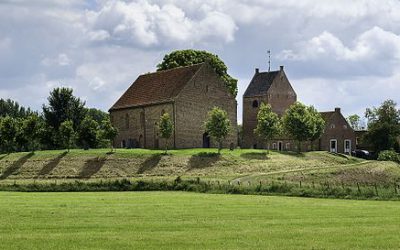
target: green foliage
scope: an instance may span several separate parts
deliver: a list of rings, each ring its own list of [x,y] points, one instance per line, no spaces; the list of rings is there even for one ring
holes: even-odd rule
[[[215,107],[210,111],[208,112],[208,116],[206,121],[205,124],[205,129],[208,134],[218,142],[218,154],[222,148],[222,142],[229,133],[231,128],[231,124],[226,111],[223,110],[217,107]]]
[[[297,102],[290,106],[283,117],[283,125],[285,130],[294,138],[299,142],[298,150],[300,151],[300,142],[307,141],[312,141],[318,139],[322,134],[325,124],[324,120],[314,107],[308,107],[303,104],[299,102]]]
[[[101,121],[101,129],[100,131],[102,140],[103,139],[108,140],[111,148],[111,153],[113,150],[113,141],[117,135],[118,133],[118,129],[117,129],[112,125],[110,120],[107,118]]]
[[[97,122],[87,115],[82,121],[79,127],[78,134],[78,144],[85,148],[96,148],[98,143],[98,134],[99,126]]]
[[[13,118],[9,116],[4,116],[6,117],[0,118],[0,135],[1,147],[3,151],[8,152],[8,153],[13,151],[15,141],[15,137],[17,133],[18,129],[16,125],[16,119]]]
[[[74,143],[75,138],[76,134],[73,126],[73,122],[70,120],[65,120],[67,121],[62,122],[59,129],[59,133],[60,137],[63,142],[65,147],[66,147],[69,153],[70,149]]]
[[[348,115],[347,120],[351,127],[355,130],[359,130],[361,128],[360,123],[360,116],[356,115],[358,114],[354,114],[349,116]]]
[[[85,108],[86,112],[86,115],[90,117],[98,123],[101,124],[103,121],[108,119],[109,120],[110,118],[108,113],[103,111],[99,109],[93,108]]]
[[[61,123],[67,120],[71,120],[73,122],[75,131],[79,127],[81,122],[84,118],[86,113],[85,102],[83,102],[78,98],[73,95],[73,90],[69,88],[56,88],[51,91],[48,100],[48,105],[43,105],[43,113],[47,126],[54,128],[57,132],[61,124]]]
[[[178,50],[164,56],[163,61],[157,65],[157,70],[165,70],[185,66],[189,66],[195,64],[202,63],[207,61],[215,70],[216,72],[224,81],[231,94],[236,98],[237,92],[237,79],[232,78],[227,72],[227,68],[223,61],[216,55],[213,54],[206,51],[202,51],[189,49],[190,50]]]
[[[381,106],[377,108],[367,109],[365,115],[369,122],[368,125],[368,131],[365,136],[365,140],[373,145],[375,151],[378,152],[385,150],[388,150],[399,147],[397,137],[400,136],[400,109],[396,108],[396,103],[392,100],[385,100]]]
[[[167,153],[168,147],[168,141],[169,139],[172,135],[174,128],[174,126],[170,116],[168,113],[164,113],[160,118],[159,125],[158,129],[159,127],[160,136],[165,139],[165,153]]]
[[[378,160],[381,161],[392,161],[400,163],[400,154],[396,152],[393,150],[386,150],[379,152],[378,156]]]
[[[257,126],[255,130],[254,131],[258,136],[267,141],[271,139],[275,136],[280,133],[280,120],[277,114],[273,112],[271,106],[268,104],[261,103],[257,116]]]
[[[40,137],[41,133],[41,129],[43,128],[43,124],[41,119],[36,115],[29,115],[22,123],[22,132],[27,141],[28,148],[34,152],[39,142]]]
[[[14,101],[10,99],[4,100],[5,99],[0,99],[0,117],[11,116],[9,117],[18,118],[24,118],[35,114],[37,114],[30,109],[31,108],[26,108],[22,106],[19,105],[18,102]]]

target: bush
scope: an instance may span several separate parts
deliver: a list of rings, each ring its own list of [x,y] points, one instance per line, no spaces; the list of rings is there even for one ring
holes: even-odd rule
[[[378,160],[381,161],[392,161],[400,163],[400,154],[397,153],[393,150],[384,150],[386,151],[381,151],[378,156]]]

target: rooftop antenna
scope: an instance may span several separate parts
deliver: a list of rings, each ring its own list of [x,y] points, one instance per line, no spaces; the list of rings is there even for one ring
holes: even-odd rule
[[[271,66],[271,50],[269,50],[267,51],[268,55],[268,72],[270,72]]]

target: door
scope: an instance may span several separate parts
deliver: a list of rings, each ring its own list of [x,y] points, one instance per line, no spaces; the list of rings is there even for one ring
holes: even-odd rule
[[[330,139],[330,152],[337,153],[337,141],[336,139],[332,139],[331,141]]]
[[[278,150],[281,151],[283,150],[283,146],[282,142],[278,142]]]
[[[210,138],[208,134],[209,133],[204,133],[203,136],[203,148],[210,148]]]
[[[347,139],[345,140],[344,141],[344,153],[346,154],[350,154],[351,152],[351,140]]]

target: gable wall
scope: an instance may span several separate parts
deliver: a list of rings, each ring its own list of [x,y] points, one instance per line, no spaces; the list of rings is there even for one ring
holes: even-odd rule
[[[234,97],[230,95],[228,90],[223,82],[210,66],[206,64],[199,70],[195,76],[185,87],[177,97],[175,101],[176,105],[176,148],[190,148],[203,146],[204,123],[207,117],[207,113],[215,106],[224,109],[228,114],[232,128],[230,133],[224,142],[224,147],[229,147],[232,142],[236,148],[237,144],[237,103]],[[217,144],[211,140],[211,147],[216,147]]]
[[[354,150],[356,146],[355,133],[354,131],[340,112],[340,110],[336,109],[334,114],[330,118],[328,121],[326,121],[324,132],[319,140],[314,145],[320,150],[326,151],[330,151],[330,139],[337,139],[337,145],[338,153],[344,153],[344,141],[347,139],[351,140],[351,150]],[[334,128],[331,126],[334,125]]]

